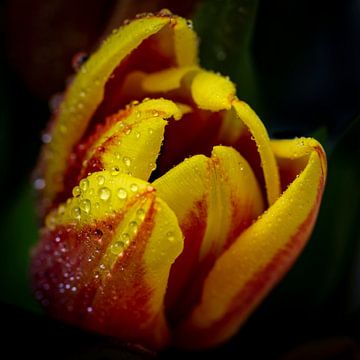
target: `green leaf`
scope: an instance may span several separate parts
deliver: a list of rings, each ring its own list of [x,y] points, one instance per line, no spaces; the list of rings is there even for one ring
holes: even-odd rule
[[[0,251],[1,255],[0,262],[0,282],[1,286],[0,297],[1,301],[12,304],[31,310],[37,311],[38,307],[31,293],[30,289],[28,272],[29,268],[30,253],[32,246],[37,242],[37,226],[32,193],[29,185],[25,185],[19,193],[14,195],[14,200],[11,206],[2,217],[1,225],[2,233],[2,241],[0,244]]]
[[[257,92],[257,88],[255,72],[252,62],[252,56],[250,50],[258,2],[257,0],[208,0],[200,3],[193,17],[195,30],[201,39],[200,48],[201,63],[205,68],[220,72],[224,75],[228,75],[237,86],[238,96],[246,101],[251,102],[252,106],[256,106]]]

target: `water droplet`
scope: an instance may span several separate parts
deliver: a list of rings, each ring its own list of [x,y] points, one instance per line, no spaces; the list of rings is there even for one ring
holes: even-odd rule
[[[72,292],[76,292],[77,290],[77,289],[74,285],[71,289]]]
[[[79,184],[80,189],[84,192],[86,192],[89,186],[89,181],[86,179],[82,179]]]
[[[74,218],[78,220],[81,218],[81,209],[78,207],[74,207],[72,210],[72,214],[73,218]]]
[[[127,197],[127,191],[123,188],[119,188],[117,194],[117,196],[120,198],[118,199],[125,200]]]
[[[227,55],[225,51],[221,48],[220,47],[216,53],[216,56],[218,60],[223,61],[226,59]]]
[[[141,116],[141,112],[137,110],[136,109],[135,114],[136,118],[140,118]]]
[[[148,132],[150,135],[153,134],[154,131],[151,127],[150,129],[149,127]]]
[[[83,199],[80,203],[80,209],[86,213],[90,213],[91,209],[91,203],[89,199]]]
[[[131,133],[132,129],[131,128],[127,128],[125,131],[125,135],[129,135]]]
[[[58,242],[57,243],[61,241],[61,237],[58,235],[57,235],[54,240],[56,241],[54,242]]]
[[[138,185],[134,183],[130,185],[130,190],[135,193],[138,191]]]
[[[51,142],[52,140],[52,135],[49,133],[43,133],[41,137],[42,142],[45,144],[47,144]]]
[[[111,247],[111,249],[112,253],[117,255],[118,254],[122,252],[124,248],[124,242],[120,241],[116,241]]]
[[[33,185],[36,190],[41,190],[45,188],[46,184],[44,179],[42,178],[38,178],[34,181]]]
[[[131,231],[135,234],[137,233],[138,229],[138,225],[136,221],[132,221],[129,223],[129,227]]]
[[[100,264],[100,267],[99,265],[100,269],[105,270],[106,268],[105,264]]]
[[[152,112],[152,114],[154,117],[158,117],[159,116],[159,112],[155,110]]]
[[[98,185],[102,186],[100,185],[103,185],[105,183],[105,179],[104,176],[100,175],[97,177]]]
[[[81,90],[79,94],[80,96],[80,97],[84,98],[86,95],[86,91],[85,90]]]
[[[81,195],[81,190],[79,186],[75,186],[72,191],[72,195],[75,197],[77,197]]]
[[[149,168],[152,172],[153,171],[156,169],[156,164],[154,163],[149,163]]]
[[[80,101],[77,105],[78,109],[80,109],[80,110],[84,108],[84,104],[81,102]]]
[[[172,14],[170,10],[166,9],[162,9],[158,12],[158,16],[172,16]]]
[[[84,64],[87,60],[89,56],[84,52],[79,52],[73,57],[72,62],[72,66],[75,71],[79,71],[80,69]]]
[[[123,233],[122,236],[122,238],[125,243],[125,244],[129,244],[130,239],[130,235],[127,233]]]
[[[111,193],[110,189],[106,187],[103,187],[99,189],[98,194],[101,200],[106,201],[111,197]]]
[[[186,23],[188,27],[188,28],[193,29],[193,23],[189,18],[187,21],[186,19]]]
[[[112,30],[112,34],[114,34],[118,33],[118,28],[116,28]]]
[[[135,134],[135,138],[138,139],[139,139],[141,135],[140,132],[137,131]]]
[[[173,242],[175,239],[174,233],[170,231],[166,234],[166,235],[169,242]]]
[[[123,159],[123,163],[128,167],[130,167],[131,163],[131,159],[128,157],[124,156]]]
[[[88,308],[87,306],[87,311],[88,313],[92,313],[93,312],[93,308],[89,306]]]
[[[144,220],[145,216],[145,210],[141,208],[137,210],[136,214],[137,216],[141,221]]]

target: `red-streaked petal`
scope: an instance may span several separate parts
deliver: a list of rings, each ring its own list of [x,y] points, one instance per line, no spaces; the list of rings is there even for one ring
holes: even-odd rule
[[[172,267],[167,294],[167,304],[168,312],[171,321],[176,322],[189,312],[191,308],[198,300],[204,279],[216,259],[232,242],[264,209],[261,191],[249,165],[233,148],[219,146],[214,148],[211,159],[201,155],[187,159],[164,175],[153,183],[160,197],[166,201],[169,206],[175,213],[185,237],[185,247],[183,252]]]
[[[304,246],[309,237],[315,221],[319,207],[326,177],[326,161],[325,154],[319,143],[312,139],[297,139],[292,140],[272,142],[272,147],[280,166],[290,166],[292,162],[302,158],[307,159],[305,169],[301,169],[289,186],[276,202],[247,229],[242,233],[227,251],[222,254],[209,274],[204,284],[200,303],[194,308],[192,314],[177,328],[176,343],[182,347],[197,348],[214,346],[224,341],[234,334],[240,326],[290,267]]]
[[[106,169],[119,171],[147,181],[155,166],[164,135],[164,130],[167,123],[166,119],[172,118],[179,119],[182,114],[177,105],[168,100],[160,99],[143,101],[139,104],[132,104],[116,114],[106,119],[104,124],[97,126],[96,130],[85,142],[78,145],[72,154],[64,177],[64,191],[58,193],[52,206],[56,206],[71,196],[71,189],[83,179],[94,172]]]
[[[187,25],[185,19],[175,16],[168,12],[161,12],[157,15],[150,15],[139,18],[122,27],[105,41],[98,51],[93,54],[83,66],[66,92],[64,100],[59,109],[51,128],[51,142],[45,145],[42,153],[38,171],[40,176],[44,178],[45,187],[42,191],[42,202],[40,206],[42,213],[46,213],[57,193],[63,190],[64,186],[63,178],[69,156],[74,147],[83,137],[85,132],[90,133],[95,125],[125,106],[129,101],[123,88],[125,77],[131,72],[137,70],[149,72],[156,71],[169,67],[195,65],[197,61],[196,38],[195,34]],[[144,62],[144,55],[148,60]]]
[[[155,189],[146,182],[124,174],[103,171],[93,174],[86,179],[86,187],[47,217],[46,227],[42,229],[42,239],[34,254],[32,265],[32,277],[36,295],[43,305],[53,316],[91,330],[117,337],[124,341],[137,342],[150,348],[160,348],[168,342],[168,328],[164,315],[164,297],[171,265],[183,249],[183,237],[175,215],[165,203],[156,196]]]

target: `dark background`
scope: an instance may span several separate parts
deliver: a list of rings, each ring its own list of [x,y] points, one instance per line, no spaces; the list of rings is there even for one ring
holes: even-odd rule
[[[10,350],[13,356],[25,349],[29,355],[66,359],[85,358],[98,359],[151,358],[153,354],[123,346],[112,340],[84,333],[49,319],[40,312],[28,288],[27,271],[30,249],[37,239],[37,231],[30,177],[41,145],[41,134],[50,115],[49,98],[64,89],[66,78],[73,73],[71,63],[73,55],[80,51],[90,52],[111,29],[138,12],[166,7],[193,20],[195,29],[201,38],[200,51],[202,66],[230,76],[237,85],[238,95],[254,107],[266,125],[272,137],[314,136],[322,142],[328,154],[329,168],[328,181],[318,221],[312,238],[292,270],[259,308],[235,338],[220,348],[201,354],[247,359],[360,359],[359,343],[360,307],[360,169],[359,165],[360,124],[360,0],[335,1],[285,0],[254,1],[250,0],[156,1],[77,1],[41,0],[27,1],[14,0],[1,2],[0,111],[0,159],[1,173],[0,230],[0,318],[4,332],[1,351]],[[170,350],[159,356],[165,358],[180,358],[192,355]]]

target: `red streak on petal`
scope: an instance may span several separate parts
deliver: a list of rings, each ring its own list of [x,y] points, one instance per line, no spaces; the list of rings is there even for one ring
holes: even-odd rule
[[[83,166],[83,162],[94,143],[95,143],[117,122],[121,122],[131,114],[131,108],[127,108],[127,109],[120,111],[116,114],[111,116],[106,119],[104,124],[98,124],[91,135],[83,142],[79,143],[75,148],[69,158],[67,170],[65,170],[64,183],[64,190],[58,194],[54,200],[51,208],[54,208],[71,196],[72,190],[74,186],[78,185],[80,180],[92,173],[98,171],[103,170],[103,165],[101,159],[102,154],[105,150],[105,144],[109,144],[111,140],[105,140],[105,143],[98,147],[95,153],[87,163],[85,167]],[[119,140],[120,136],[116,139]]]
[[[242,318],[240,325],[244,323],[254,309],[268,293],[273,287],[287,272],[292,265],[303,248],[312,231],[317,215],[324,186],[324,177],[322,176],[319,182],[318,193],[316,202],[305,221],[300,225],[296,233],[289,240],[286,245],[277,252],[269,263],[249,280],[233,299],[226,314],[218,321],[213,324],[202,331],[198,328],[190,329],[187,327],[185,333],[180,325],[176,341],[180,346],[182,344],[189,348],[200,348],[218,344],[219,340],[224,341],[222,334],[227,327],[236,319]]]
[[[199,254],[206,228],[206,220],[207,212],[205,199],[194,204],[194,209],[190,212],[181,226],[184,236],[184,250],[176,260],[171,269],[165,302],[170,322],[177,322],[184,314],[189,311],[189,307],[192,303],[192,298],[197,296],[195,293],[189,294],[188,289],[189,282],[196,276],[199,265]]]
[[[143,41],[141,45],[125,58],[114,71],[107,82],[105,88],[104,98],[102,102],[99,106],[90,123],[88,129],[88,133],[92,131],[93,127],[97,124],[102,122],[104,118],[123,108],[132,101],[137,100],[142,100],[141,95],[137,99],[132,96],[130,98],[123,87],[124,81],[127,75],[134,71],[142,71],[148,73],[159,71],[176,65],[175,58],[166,56],[165,54],[161,53],[158,45],[158,41],[156,34]]]
[[[157,315],[152,313],[149,304],[153,291],[150,284],[144,280],[145,271],[143,257],[149,236],[153,227],[156,210],[153,202],[135,237],[129,245],[117,259],[111,269],[104,268],[103,256],[109,250],[117,225],[123,219],[123,213],[119,213],[114,216],[102,221],[96,221],[92,224],[83,226],[73,225],[60,226],[51,231],[44,231],[42,240],[34,254],[31,270],[35,295],[53,316],[85,328],[127,339],[139,340],[139,337],[144,337],[144,342],[151,338],[154,328],[140,328],[147,323],[151,323],[155,326]]]

